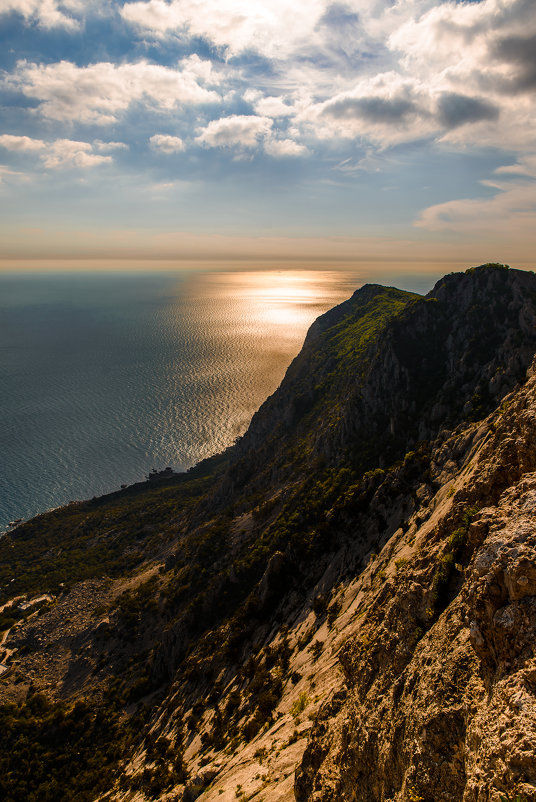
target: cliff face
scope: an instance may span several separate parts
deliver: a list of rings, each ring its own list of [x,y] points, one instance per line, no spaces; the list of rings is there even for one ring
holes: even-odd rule
[[[440,488],[414,513],[407,530],[395,533],[362,578],[362,605],[339,655],[345,676],[344,693],[319,713],[296,778],[296,800],[339,800],[500,800],[501,793],[512,799],[514,790],[528,800],[536,799],[536,561],[536,539],[533,528],[536,499],[536,380],[533,376],[523,389],[506,397],[503,407],[480,424],[473,424],[433,447],[430,480]],[[441,481],[452,455],[464,455],[446,484]]]
[[[1,604],[26,592],[41,609],[22,614],[15,605],[2,612],[6,672],[0,682],[1,790],[9,800],[28,799],[39,783],[39,802],[66,800],[267,800],[274,802],[500,802],[501,794],[536,802],[536,778],[533,756],[536,745],[536,541],[531,526],[536,503],[536,376],[525,377],[536,351],[536,276],[488,265],[442,279],[425,299],[391,288],[366,286],[315,322],[280,388],[258,411],[248,432],[232,450],[182,476],[162,479],[39,517],[0,543]],[[72,704],[89,699],[83,731],[71,719]],[[23,772],[28,737],[39,759]],[[98,791],[88,793],[99,762]],[[58,738],[54,753],[47,746],[51,731]]]

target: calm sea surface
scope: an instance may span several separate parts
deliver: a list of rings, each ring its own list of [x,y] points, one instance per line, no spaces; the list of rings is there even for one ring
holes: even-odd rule
[[[279,384],[290,361],[300,349],[308,326],[319,314],[349,296],[361,282],[342,272],[296,271],[52,274],[0,275],[0,532],[11,519],[28,516],[75,499],[91,497],[139,480],[153,467],[183,469],[228,446],[245,430],[254,411]]]
[[[278,386],[290,361],[299,350],[308,326],[317,315],[351,294],[355,286],[347,275],[331,272],[264,272],[195,273],[2,275],[0,279],[0,532],[13,518],[24,518],[73,499],[91,497],[139,480],[153,467],[183,469],[231,444],[245,429],[257,406]]]

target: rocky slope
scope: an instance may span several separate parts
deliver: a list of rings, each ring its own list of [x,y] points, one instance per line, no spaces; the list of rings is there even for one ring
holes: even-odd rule
[[[406,531],[395,532],[361,582],[362,605],[338,655],[345,675],[344,690],[320,711],[296,777],[296,800],[318,800],[501,800],[501,794],[536,800],[536,539],[533,528],[536,499],[536,379],[533,374],[524,388],[506,398],[501,408],[484,421],[460,430],[434,449],[430,481],[441,486],[414,514]],[[454,471],[453,455],[462,459]]]
[[[498,266],[486,266],[443,278],[425,299],[390,288],[367,286],[316,322],[280,388],[261,408],[236,447],[180,477],[166,476],[107,497],[73,505],[25,524],[0,543],[1,616],[6,669],[0,678],[0,792],[9,800],[219,800],[423,802],[520,799],[536,802],[536,776],[533,759],[536,735],[536,574],[531,520],[536,499],[536,377],[525,378],[536,350],[536,276]],[[21,594],[36,602],[20,609]]]

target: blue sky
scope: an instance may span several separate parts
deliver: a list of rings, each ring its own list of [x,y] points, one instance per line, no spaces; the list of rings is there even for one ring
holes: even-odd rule
[[[0,9],[0,201],[2,205],[0,263],[6,268],[41,259],[252,260],[358,263],[477,263],[494,259],[533,268],[536,224],[536,3],[532,0],[481,0],[477,2],[441,2],[437,0],[180,0],[3,0]]]

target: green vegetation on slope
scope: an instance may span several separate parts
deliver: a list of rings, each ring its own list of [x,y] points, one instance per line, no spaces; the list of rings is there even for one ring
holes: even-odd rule
[[[90,705],[82,701],[70,708],[66,705],[50,703],[43,695],[33,694],[21,705],[10,704],[0,708],[0,797],[6,802],[91,802],[98,793],[109,789],[117,770],[118,763],[133,739],[132,732],[120,724],[119,714],[112,709],[101,708],[95,712]]]
[[[20,526],[12,533],[0,538],[0,600],[20,594],[44,591],[57,592],[62,584],[66,586],[85,579],[108,576],[114,577],[127,574],[149,558],[153,557],[164,544],[177,536],[175,522],[197,503],[210,488],[225,464],[225,457],[220,457],[199,466],[190,472],[161,481],[146,482],[100,498],[72,504],[43,514]]]
[[[158,799],[165,790],[185,780],[186,775],[181,751],[171,747],[167,739],[147,740],[146,747],[152,765],[140,777],[132,778],[121,776],[121,768],[126,758],[139,741],[140,728],[143,724],[143,713],[128,719],[122,715],[113,694],[109,692],[107,701],[97,708],[83,699],[72,706],[62,703],[50,703],[43,694],[30,694],[24,703],[4,705],[0,710],[0,798],[5,802],[89,802],[107,791],[118,782],[122,790],[143,791],[149,799]]]

